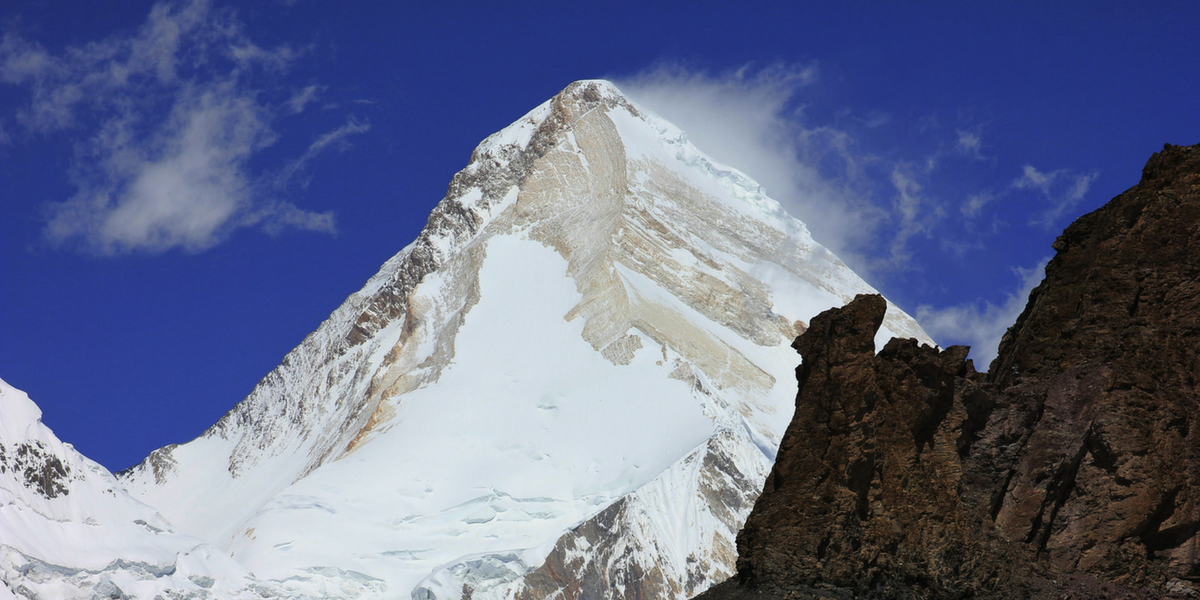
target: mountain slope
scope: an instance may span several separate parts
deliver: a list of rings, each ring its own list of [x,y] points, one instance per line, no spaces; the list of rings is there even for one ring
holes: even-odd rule
[[[734,537],[767,471],[792,410],[794,355],[786,346],[813,314],[872,290],[744,175],[707,159],[674,127],[634,105],[607,81],[576,83],[478,146],[466,168],[457,174],[417,240],[396,255],[215,426],[189,444],[162,448],[120,477],[130,494],[159,509],[180,529],[230,551],[242,564],[296,596],[432,597],[580,597],[580,581],[606,596],[636,596],[653,589],[682,599],[732,572]],[[929,337],[905,314],[890,306],[878,337]]]
[[[41,412],[27,395],[0,380],[0,582],[0,598],[14,597],[67,599],[80,598],[150,598],[166,594],[176,598],[259,598],[271,591],[222,552],[196,538],[173,532],[170,525],[152,508],[129,497],[105,468],[87,459],[61,441],[40,422]]]

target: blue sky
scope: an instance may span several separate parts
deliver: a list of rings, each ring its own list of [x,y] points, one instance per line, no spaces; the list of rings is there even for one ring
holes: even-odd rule
[[[112,470],[127,467],[161,445],[187,441],[216,421],[389,257],[413,239],[474,146],[577,79],[607,78],[687,131],[701,149],[754,177],[875,286],[920,320],[940,343],[970,343],[985,361],[1039,278],[1053,240],[1070,221],[1134,184],[1146,159],[1164,143],[1200,143],[1200,11],[1189,3],[1036,2],[808,3],[533,3],[517,9],[481,3],[180,2],[7,2],[0,12],[0,377],[31,394],[58,435]]]

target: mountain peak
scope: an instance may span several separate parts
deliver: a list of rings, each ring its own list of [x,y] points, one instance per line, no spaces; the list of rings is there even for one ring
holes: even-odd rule
[[[580,80],[570,84],[556,95],[532,110],[512,124],[486,138],[475,148],[469,164],[478,164],[481,159],[503,160],[514,153],[528,150],[532,152],[531,160],[540,155],[553,143],[555,132],[568,128],[582,115],[597,108],[605,110],[620,106],[637,114],[637,109],[614,84],[606,80]],[[529,145],[536,137],[536,143]]]
[[[163,512],[174,526],[223,550],[285,596],[321,596],[327,588],[365,597],[460,598],[540,597],[560,588],[685,598],[732,572],[735,536],[769,467],[793,408],[792,376],[796,359],[788,344],[815,313],[872,290],[747,176],[706,157],[679,129],[628,100],[610,82],[581,80],[482,142],[450,184],[419,236],[390,260],[219,422],[193,442],[162,448],[120,477],[130,494]],[[929,340],[911,318],[886,302],[877,344],[894,335]]]
[[[0,439],[12,440],[23,439],[28,435],[28,430],[41,422],[42,411],[27,397],[29,396],[0,379],[0,414],[4,414],[4,419],[0,423]]]

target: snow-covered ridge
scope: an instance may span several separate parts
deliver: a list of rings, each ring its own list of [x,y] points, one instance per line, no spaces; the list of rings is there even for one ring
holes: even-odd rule
[[[40,422],[41,412],[25,393],[0,380],[0,598],[6,590],[21,597],[67,599],[105,597],[155,597],[171,591],[178,598],[257,598],[271,588],[257,581],[232,559],[199,539],[173,532],[170,524],[152,508],[128,496],[109,472],[65,444]]]
[[[330,316],[241,402],[198,440],[159,450],[120,477],[130,494],[160,509],[177,529],[209,540],[289,597],[331,596],[441,598],[579,597],[581,586],[603,596],[687,597],[731,572],[732,542],[767,471],[792,409],[796,355],[787,345],[812,315],[871,290],[745,175],[703,156],[677,128],[633,104],[608,82],[583,80],[478,145],[468,166],[456,174],[421,234]],[[891,307],[881,334],[926,337],[910,317]]]
[[[367,364],[378,366],[385,343],[403,335],[395,321],[404,321],[406,301],[418,283],[462,247],[490,216],[490,207],[502,201],[508,183],[521,178],[510,163],[518,144],[529,145],[532,129],[548,114],[549,101],[518,122],[491,137],[474,152],[471,165],[456,175],[445,198],[436,206],[419,237],[386,263],[359,291],[351,296],[254,388],[253,392],[192,444],[207,447],[196,455],[228,454],[226,464],[206,463],[203,476],[193,473],[188,478],[193,485],[221,485],[228,501],[206,506],[198,502],[181,507],[183,526],[193,531],[220,532],[219,539],[226,543],[243,520],[258,508],[244,497],[264,499],[348,448],[377,408],[380,397]],[[118,474],[133,492],[155,499],[152,490],[174,478],[177,445],[156,450],[142,463]],[[234,481],[268,457],[279,457],[259,470],[271,474],[243,482]],[[384,340],[376,335],[392,325]]]

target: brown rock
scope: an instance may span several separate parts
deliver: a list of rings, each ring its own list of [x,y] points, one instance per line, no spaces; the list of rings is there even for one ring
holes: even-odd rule
[[[979,526],[979,513],[959,498],[963,467],[960,447],[966,447],[964,424],[972,420],[968,408],[980,391],[967,377],[974,372],[965,360],[968,348],[957,346],[942,350],[895,338],[876,356],[872,342],[887,305],[881,297],[863,295],[844,307],[819,315],[794,345],[805,359],[796,374],[800,385],[796,414],[782,442],[777,462],[746,526],[739,535],[738,579],[747,586],[766,584],[783,590],[823,585],[858,595],[877,593],[896,596],[947,596],[1001,589],[1012,579],[1005,563],[987,552],[987,531]]]
[[[1031,398],[1039,416],[994,510],[996,526],[1007,540],[1024,539],[1056,572],[1084,572],[1129,585],[1163,589],[1173,579],[1200,580],[1200,541],[1196,536],[1200,515],[1200,457],[1197,434],[1200,333],[1200,147],[1167,147],[1149,160],[1140,183],[1098,210],[1078,219],[1055,241],[1056,257],[1048,264],[1046,280],[1032,292],[1027,307],[1002,342],[988,379],[1008,398]]]
[[[1023,313],[1005,337],[988,375],[976,374],[962,346],[940,350],[895,338],[876,356],[871,342],[886,309],[882,297],[866,296],[818,316],[793,345],[802,355],[796,414],[782,442],[776,464],[738,540],[738,575],[702,598],[963,598],[967,597],[1126,598],[1193,597],[1200,594],[1200,422],[1200,147],[1167,147],[1148,162],[1141,183],[1070,226],[1054,244],[1057,253]]]

